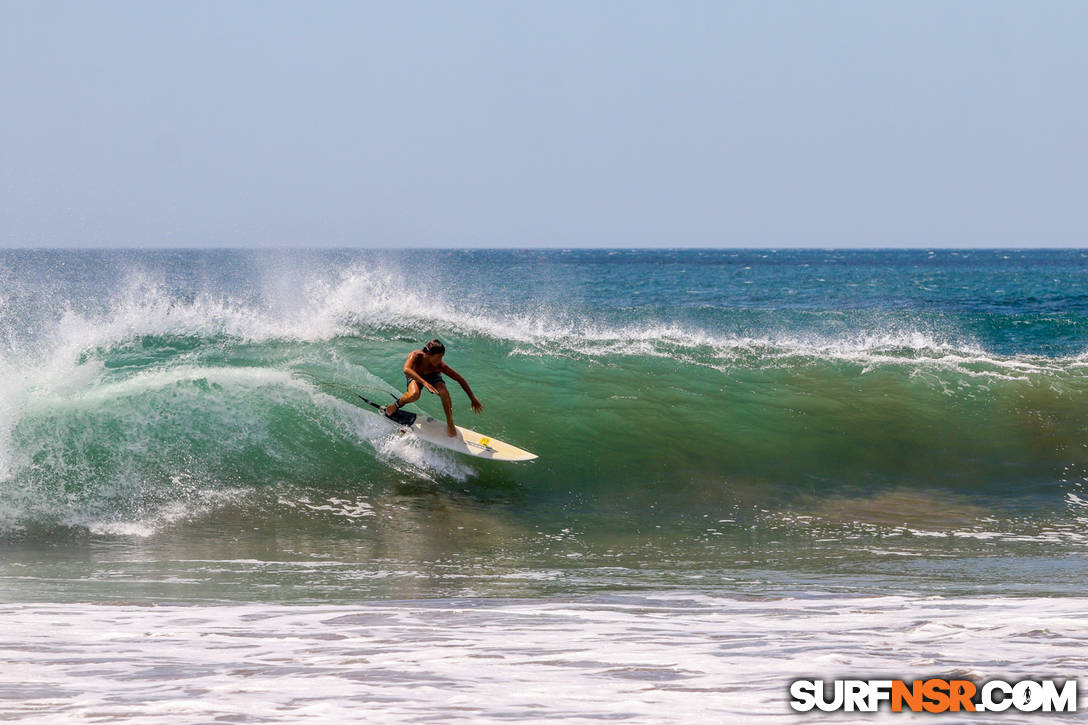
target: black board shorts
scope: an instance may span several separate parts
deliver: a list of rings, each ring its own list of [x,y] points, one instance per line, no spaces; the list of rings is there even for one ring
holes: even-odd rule
[[[423,379],[432,385],[444,384],[444,380],[440,372],[434,372],[433,373],[423,374],[419,374]],[[414,379],[405,373],[406,380],[409,385]],[[426,390],[425,386],[423,389]]]

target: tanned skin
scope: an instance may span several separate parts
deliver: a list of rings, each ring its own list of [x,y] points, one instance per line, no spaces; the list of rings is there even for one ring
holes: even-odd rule
[[[429,354],[421,350],[416,350],[409,354],[402,370],[409,379],[407,392],[394,404],[387,406],[384,410],[388,416],[400,407],[418,400],[423,388],[439,396],[442,402],[447,422],[447,432],[450,437],[456,437],[457,433],[453,420],[452,404],[449,392],[443,381],[433,385],[426,381],[423,376],[440,373],[459,383],[469,398],[472,410],[477,414],[483,412],[483,405],[473,394],[466,380],[453,369],[443,362],[444,353]]]

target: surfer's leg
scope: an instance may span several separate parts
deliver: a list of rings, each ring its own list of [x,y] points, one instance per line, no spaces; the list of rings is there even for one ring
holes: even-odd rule
[[[453,422],[453,416],[452,403],[449,392],[444,383],[435,384],[442,402],[447,422],[447,432],[450,437],[456,437],[457,432]]]
[[[408,388],[405,394],[400,397],[395,403],[385,407],[384,411],[387,416],[392,414],[398,409],[419,399],[421,392],[421,387],[418,382],[414,380],[410,380],[408,384]]]

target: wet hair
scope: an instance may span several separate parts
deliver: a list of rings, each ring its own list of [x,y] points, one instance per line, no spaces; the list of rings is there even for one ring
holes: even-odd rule
[[[445,351],[445,346],[439,339],[431,339],[421,350],[426,354],[443,354]]]

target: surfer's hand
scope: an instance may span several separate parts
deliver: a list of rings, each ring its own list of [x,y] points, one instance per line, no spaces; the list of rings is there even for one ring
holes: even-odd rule
[[[432,385],[429,383],[424,382],[424,384],[427,390],[433,394],[439,394],[437,389]]]
[[[483,406],[481,402],[476,398],[472,398],[470,401],[471,407],[475,414],[480,414],[483,410]]]

